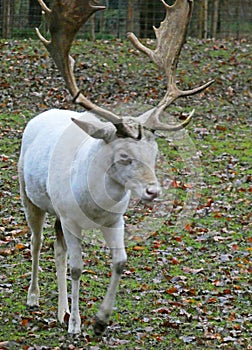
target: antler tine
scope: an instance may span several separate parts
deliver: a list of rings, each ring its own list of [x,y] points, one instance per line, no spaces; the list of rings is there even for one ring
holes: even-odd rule
[[[167,5],[165,1],[161,0],[166,10],[166,15],[164,20],[161,24],[159,28],[154,28],[157,42],[155,51],[143,45],[133,33],[128,33],[128,37],[134,46],[149,57],[158,67],[164,70],[167,78],[167,91],[165,95],[159,103],[157,107],[150,115],[145,124],[147,126],[157,130],[174,130],[174,128],[160,122],[159,117],[162,111],[163,111],[174,101],[179,97],[193,95],[205,89],[215,81],[212,80],[205,84],[194,89],[186,91],[180,90],[176,85],[176,69],[180,53],[185,40],[188,25],[191,17],[193,6],[193,0],[178,0],[171,6]],[[192,116],[192,112],[184,123],[180,124],[180,128],[188,124]]]
[[[39,3],[43,11],[48,14],[52,12],[51,11],[44,2],[43,0],[38,0]]]
[[[89,0],[55,0],[50,10],[42,0],[38,0],[46,17],[48,23],[51,36],[50,42],[43,37],[36,27],[36,31],[38,36],[52,57],[62,75],[68,89],[73,97],[73,101],[79,104],[116,125],[123,130],[120,131],[127,134],[126,126],[122,124],[122,118],[111,112],[96,105],[86,98],[80,91],[76,83],[73,71],[74,65],[74,60],[69,54],[70,49],[75,36],[81,27],[88,19],[91,15],[98,11],[105,9],[105,6],[97,5],[96,0],[91,1]]]

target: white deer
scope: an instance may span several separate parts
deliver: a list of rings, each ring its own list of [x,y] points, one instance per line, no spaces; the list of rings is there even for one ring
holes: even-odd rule
[[[179,130],[188,124],[193,113],[180,125],[170,126],[163,123],[159,120],[160,113],[178,97],[190,95],[207,88],[213,81],[188,92],[179,90],[175,83],[176,65],[185,35],[192,8],[192,1],[179,0],[172,6],[164,5],[166,9],[166,19],[155,32],[157,37],[157,49],[153,51],[142,45],[132,33],[128,35],[134,45],[149,56],[159,67],[164,69],[168,79],[167,93],[157,107],[136,118],[121,117],[90,102],[78,90],[73,73],[73,61],[69,54],[72,41],[81,26],[92,13],[105,7],[92,5],[89,1],[77,0],[71,1],[55,0],[51,11],[43,2],[39,0],[48,21],[52,40],[47,42],[37,30],[40,38],[52,56],[63,76],[67,86],[76,101],[85,107],[88,111],[81,113],[64,110],[50,110],[39,115],[29,122],[24,132],[19,163],[19,173],[21,193],[27,221],[32,233],[31,245],[32,257],[32,275],[27,302],[29,306],[39,306],[38,268],[40,251],[42,242],[42,229],[46,211],[56,217],[55,229],[56,233],[55,250],[55,258],[58,286],[58,320],[63,323],[66,312],[70,314],[68,333],[80,333],[81,321],[79,311],[79,289],[83,263],[81,250],[82,230],[98,228],[102,231],[105,240],[112,253],[113,270],[108,290],[96,316],[94,328],[96,334],[100,334],[105,330],[114,305],[117,287],[127,259],[124,244],[124,214],[128,206],[131,192],[147,202],[154,199],[160,194],[160,187],[155,174],[155,160],[157,153],[154,130]],[[68,305],[66,275],[67,270],[67,257],[68,255],[72,284],[71,313]],[[105,118],[106,122],[99,120],[97,116]],[[176,28],[176,32],[172,32],[172,28]]]

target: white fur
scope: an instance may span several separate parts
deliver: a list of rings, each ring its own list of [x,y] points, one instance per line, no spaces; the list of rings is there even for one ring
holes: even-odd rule
[[[107,243],[111,250],[113,261],[113,267],[111,281],[106,295],[97,315],[97,320],[94,327],[97,334],[101,333],[105,328],[112,310],[120,277],[127,258],[124,245],[124,222],[123,215],[127,208],[131,192],[135,193],[140,199],[151,200],[161,191],[154,171],[157,146],[151,133],[146,131],[144,137],[140,140],[116,137],[116,126],[107,122],[102,122],[89,112],[81,113],[62,110],[50,110],[39,115],[29,122],[24,132],[19,163],[19,170],[21,193],[27,220],[32,232],[32,278],[29,290],[27,303],[31,306],[38,305],[39,301],[38,272],[38,264],[42,238],[42,228],[45,212],[55,215],[62,228],[56,228],[55,254],[59,294],[58,307],[58,319],[63,322],[65,314],[69,312],[66,283],[67,257],[68,254],[72,281],[72,295],[71,314],[68,329],[69,333],[80,333],[79,298],[79,286],[82,267],[81,250],[81,240],[86,237],[81,233],[83,229],[100,228]],[[70,118],[77,119],[74,124]]]

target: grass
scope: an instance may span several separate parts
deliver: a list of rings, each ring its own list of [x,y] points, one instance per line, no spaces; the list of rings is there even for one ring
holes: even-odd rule
[[[41,304],[39,310],[28,310],[25,305],[30,278],[30,257],[29,234],[20,203],[17,175],[17,161],[23,129],[28,121],[34,114],[54,106],[73,108],[47,56],[34,41],[16,41],[7,43],[2,41],[2,93],[0,121],[1,125],[1,166],[0,283],[0,315],[1,319],[0,348],[17,349],[173,349],[251,349],[251,227],[251,163],[252,155],[251,140],[250,91],[248,85],[251,80],[251,60],[248,53],[252,46],[248,42],[189,41],[183,50],[179,69],[178,80],[185,88],[200,81],[216,78],[216,82],[207,92],[189,100],[191,107],[186,100],[178,101],[171,109],[178,119],[182,112],[197,108],[194,121],[189,128],[188,147],[173,134],[158,140],[160,154],[157,163],[157,173],[162,183],[164,194],[160,201],[150,207],[133,201],[126,215],[126,238],[128,263],[120,284],[116,305],[108,330],[102,338],[95,337],[92,330],[92,322],[109,282],[111,259],[108,251],[104,244],[96,239],[89,239],[83,246],[84,270],[81,279],[81,301],[82,333],[80,337],[72,338],[67,335],[67,328],[57,323],[57,293],[53,252],[54,234],[48,217],[40,267]],[[142,103],[155,104],[163,93],[165,82],[159,72],[126,44],[120,41],[85,43],[87,59],[82,59],[83,43],[78,41],[74,53],[77,63],[77,74],[88,95],[95,93],[95,102],[111,104],[121,103],[126,110]],[[185,203],[188,207],[193,200],[193,206],[185,216]],[[195,175],[197,189],[191,188]],[[101,49],[106,51],[106,55],[98,55]],[[90,80],[85,80],[84,73]]]

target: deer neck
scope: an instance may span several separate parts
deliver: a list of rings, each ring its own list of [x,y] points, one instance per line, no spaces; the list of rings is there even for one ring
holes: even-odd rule
[[[95,215],[96,216],[106,214],[118,214],[122,215],[126,210],[130,195],[129,191],[125,191],[125,187],[115,181],[109,176],[108,171],[112,161],[112,156],[106,144],[101,140],[95,140],[89,150],[84,147],[79,150],[75,164],[75,168],[72,172],[72,184],[74,192],[74,195],[82,210],[89,216]]]

